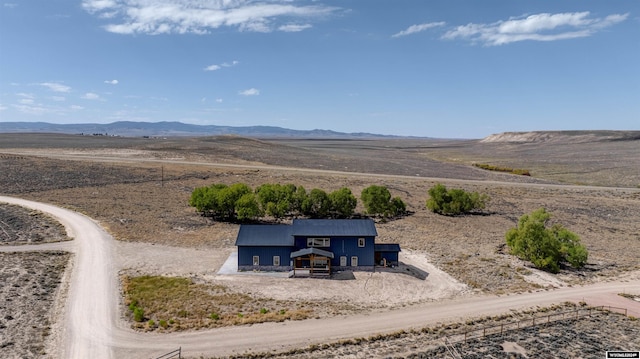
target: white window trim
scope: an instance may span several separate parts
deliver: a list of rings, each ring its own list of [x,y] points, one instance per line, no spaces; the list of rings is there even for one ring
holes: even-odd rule
[[[366,243],[366,239],[362,237],[361,237],[359,238],[358,239],[358,247],[365,247]]]
[[[356,256],[351,256],[351,266],[355,267],[358,266],[359,262],[358,264],[358,257]]]
[[[340,259],[340,265],[343,266],[347,266],[347,256],[341,256]]]
[[[273,256],[273,266],[280,266],[280,256]]]
[[[321,247],[323,248],[330,247],[330,238],[318,238],[311,237],[307,238],[307,247]]]
[[[252,262],[254,266],[259,266],[260,264],[259,265],[260,259],[259,261],[259,256],[254,255],[252,259]]]

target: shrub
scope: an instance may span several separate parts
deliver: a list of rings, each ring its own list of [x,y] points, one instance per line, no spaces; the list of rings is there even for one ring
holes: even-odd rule
[[[261,308],[260,311],[261,314],[266,314],[270,311],[269,310],[265,308]]]
[[[372,185],[364,189],[361,193],[361,199],[368,215],[380,215],[386,217],[396,216],[404,214],[406,211],[406,206],[402,200],[398,197],[391,198],[391,194],[387,187],[383,186]]]
[[[474,211],[484,209],[489,197],[485,195],[481,195],[476,192],[467,192],[461,189],[454,189],[448,190],[443,184],[437,184],[429,190],[428,193],[430,197],[426,203],[428,209],[435,213],[446,215],[456,215],[473,212]]]
[[[219,314],[215,313],[211,313],[209,317],[210,319],[214,320],[218,320],[220,319]]]
[[[165,329],[167,329],[168,328],[168,324],[166,320],[160,320],[159,322],[159,326]]]
[[[552,217],[543,207],[528,215],[524,215],[519,219],[518,226],[509,230],[506,234],[506,242],[512,253],[522,259],[530,261],[538,268],[554,273],[559,271],[561,263],[566,262],[576,268],[584,267],[588,258],[588,251],[580,242],[579,237],[574,233],[557,224],[550,228],[546,228],[546,222]]]
[[[133,311],[134,321],[138,322],[142,322],[144,319],[144,311],[143,309],[139,307],[135,307]]]

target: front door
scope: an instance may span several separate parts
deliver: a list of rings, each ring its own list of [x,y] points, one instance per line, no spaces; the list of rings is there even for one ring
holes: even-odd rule
[[[340,259],[340,266],[345,267],[347,266],[347,257],[345,256],[341,256]]]
[[[356,256],[352,256],[351,259],[351,266],[356,267],[358,266],[358,257]]]

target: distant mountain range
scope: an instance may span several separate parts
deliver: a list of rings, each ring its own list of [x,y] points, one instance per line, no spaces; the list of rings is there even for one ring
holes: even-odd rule
[[[311,130],[296,130],[272,126],[247,126],[243,127],[208,125],[196,125],[177,122],[142,122],[121,121],[107,124],[86,123],[82,124],[57,124],[42,122],[0,122],[0,133],[52,133],[96,135],[109,135],[131,137],[154,136],[203,136],[234,135],[261,138],[322,138],[345,139],[381,138],[400,138],[404,136],[395,136],[366,133],[345,133],[328,130],[315,129]]]

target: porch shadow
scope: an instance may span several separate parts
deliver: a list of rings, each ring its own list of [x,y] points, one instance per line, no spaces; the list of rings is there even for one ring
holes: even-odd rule
[[[416,278],[420,280],[425,280],[429,275],[429,273],[415,266],[409,264],[403,263],[401,260],[397,266],[389,267],[376,266],[374,271],[382,272],[386,272],[403,274],[411,276]]]

